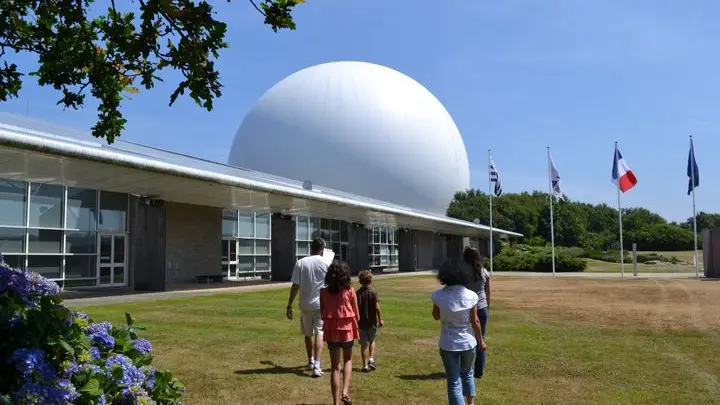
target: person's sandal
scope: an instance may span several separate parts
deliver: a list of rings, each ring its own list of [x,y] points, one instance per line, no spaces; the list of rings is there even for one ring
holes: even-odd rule
[[[342,399],[342,403],[345,405],[352,405],[353,403],[351,399],[350,399],[348,395],[344,394],[343,393]]]

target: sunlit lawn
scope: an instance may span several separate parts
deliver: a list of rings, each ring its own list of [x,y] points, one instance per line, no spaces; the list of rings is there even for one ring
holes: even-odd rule
[[[693,251],[681,251],[679,252],[637,252],[641,254],[656,253],[661,254],[668,259],[674,256],[681,262],[675,263],[665,262],[653,264],[642,263],[638,263],[638,273],[695,273],[695,268],[693,265]],[[587,272],[615,272],[620,273],[621,263],[614,263],[591,259],[586,259],[588,263]],[[625,263],[625,271],[628,275],[633,272],[633,266],[632,261]],[[700,271],[702,274],[702,250],[699,253],[699,265]]]
[[[495,278],[489,333],[488,375],[479,385],[479,404],[720,404],[720,283],[692,281],[609,281],[569,279]],[[85,308],[97,320],[122,321],[125,310],[132,313],[148,329],[143,334],[154,342],[157,365],[170,369],[187,384],[186,404],[329,404],[330,393],[328,378],[312,379],[304,368],[306,358],[296,322],[284,319],[287,290],[278,290]],[[380,292],[387,325],[378,336],[378,371],[368,374],[354,373],[351,394],[357,404],[447,404],[444,378],[436,344],[438,325],[430,317],[429,293],[438,286],[432,277],[412,277],[378,281],[376,286]],[[324,367],[329,362],[325,352]]]

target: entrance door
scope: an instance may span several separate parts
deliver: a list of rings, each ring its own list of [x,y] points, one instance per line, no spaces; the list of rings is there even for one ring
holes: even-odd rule
[[[103,286],[123,286],[127,285],[126,256],[127,239],[125,234],[109,233],[100,233],[98,236],[98,244],[100,251],[98,258],[98,268],[99,272],[98,285]]]
[[[238,258],[237,251],[238,239],[222,239],[222,269],[223,273],[229,278],[236,278],[237,274]]]

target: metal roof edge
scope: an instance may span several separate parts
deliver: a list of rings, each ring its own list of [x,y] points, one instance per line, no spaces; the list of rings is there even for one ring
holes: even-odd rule
[[[397,215],[406,216],[491,232],[491,227],[453,218],[414,211],[408,208],[404,209],[367,202],[363,202],[344,197],[337,196],[286,186],[274,185],[250,179],[168,163],[123,153],[118,151],[106,150],[96,147],[92,147],[86,143],[66,142],[56,138],[45,137],[27,133],[9,128],[0,128],[0,145],[23,150],[29,150],[57,155],[77,158],[149,171],[250,189],[255,191],[275,193],[290,196],[372,210]],[[493,227],[492,232],[507,236],[522,237],[522,234]]]

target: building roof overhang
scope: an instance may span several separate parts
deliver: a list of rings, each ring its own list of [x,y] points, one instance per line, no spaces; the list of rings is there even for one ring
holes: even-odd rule
[[[388,226],[470,237],[489,237],[490,227],[436,214],[423,212],[381,201],[313,185],[312,189],[303,188],[303,182],[270,175],[125,141],[117,141],[114,145],[37,121],[0,113],[0,178],[39,182],[127,193],[174,202],[251,211],[260,211],[292,215],[302,215],[343,220],[368,226]],[[493,227],[492,232],[502,237],[523,235]]]

